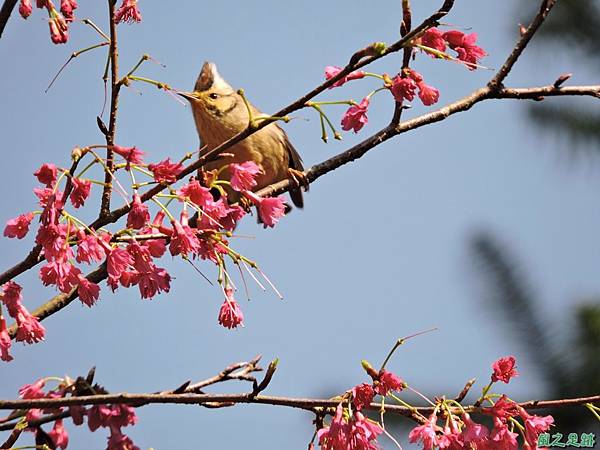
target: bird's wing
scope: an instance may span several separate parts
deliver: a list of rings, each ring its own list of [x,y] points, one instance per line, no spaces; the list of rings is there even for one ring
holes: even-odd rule
[[[301,156],[295,148],[291,143],[287,135],[283,129],[277,125],[281,132],[283,137],[283,142],[286,149],[288,153],[288,164],[289,168],[300,171],[303,171],[304,169]],[[295,206],[299,208],[303,208],[304,204],[303,200],[302,187],[298,187],[290,190],[290,196]],[[308,185],[303,189],[308,190]]]

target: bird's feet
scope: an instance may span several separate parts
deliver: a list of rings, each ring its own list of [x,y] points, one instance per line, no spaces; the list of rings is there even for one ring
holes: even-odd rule
[[[288,168],[288,174],[293,183],[294,183],[299,187],[303,187],[305,191],[308,191],[310,183],[306,175],[303,171],[295,170],[297,169]]]

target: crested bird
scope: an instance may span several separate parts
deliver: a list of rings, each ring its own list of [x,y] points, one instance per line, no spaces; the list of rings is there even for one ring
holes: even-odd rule
[[[190,102],[200,142],[200,157],[232,137],[248,128],[251,118],[255,120],[268,117],[251,104],[227,83],[218,72],[215,63],[205,62],[196,81],[193,92],[177,92]],[[302,159],[290,141],[286,133],[278,124],[273,122],[257,131],[224,151],[217,159],[202,166],[204,171],[219,169],[231,163],[241,163],[252,160],[261,170],[256,179],[257,184],[254,190],[259,190],[267,186],[290,177],[295,185],[289,191],[293,204],[299,208],[303,207],[302,186],[307,191],[308,183],[303,172]],[[239,193],[225,186],[228,199],[231,203],[241,200]],[[224,168],[219,175],[220,179],[230,180],[229,168]]]

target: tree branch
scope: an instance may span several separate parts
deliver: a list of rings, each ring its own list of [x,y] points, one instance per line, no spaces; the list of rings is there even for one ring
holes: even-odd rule
[[[13,10],[16,5],[18,0],[5,0],[0,11],[0,39],[10,16]]]

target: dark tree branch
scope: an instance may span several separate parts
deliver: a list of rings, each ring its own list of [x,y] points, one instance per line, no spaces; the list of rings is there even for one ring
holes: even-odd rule
[[[0,39],[7,23],[13,10],[16,5],[18,0],[5,0],[0,11]]]

